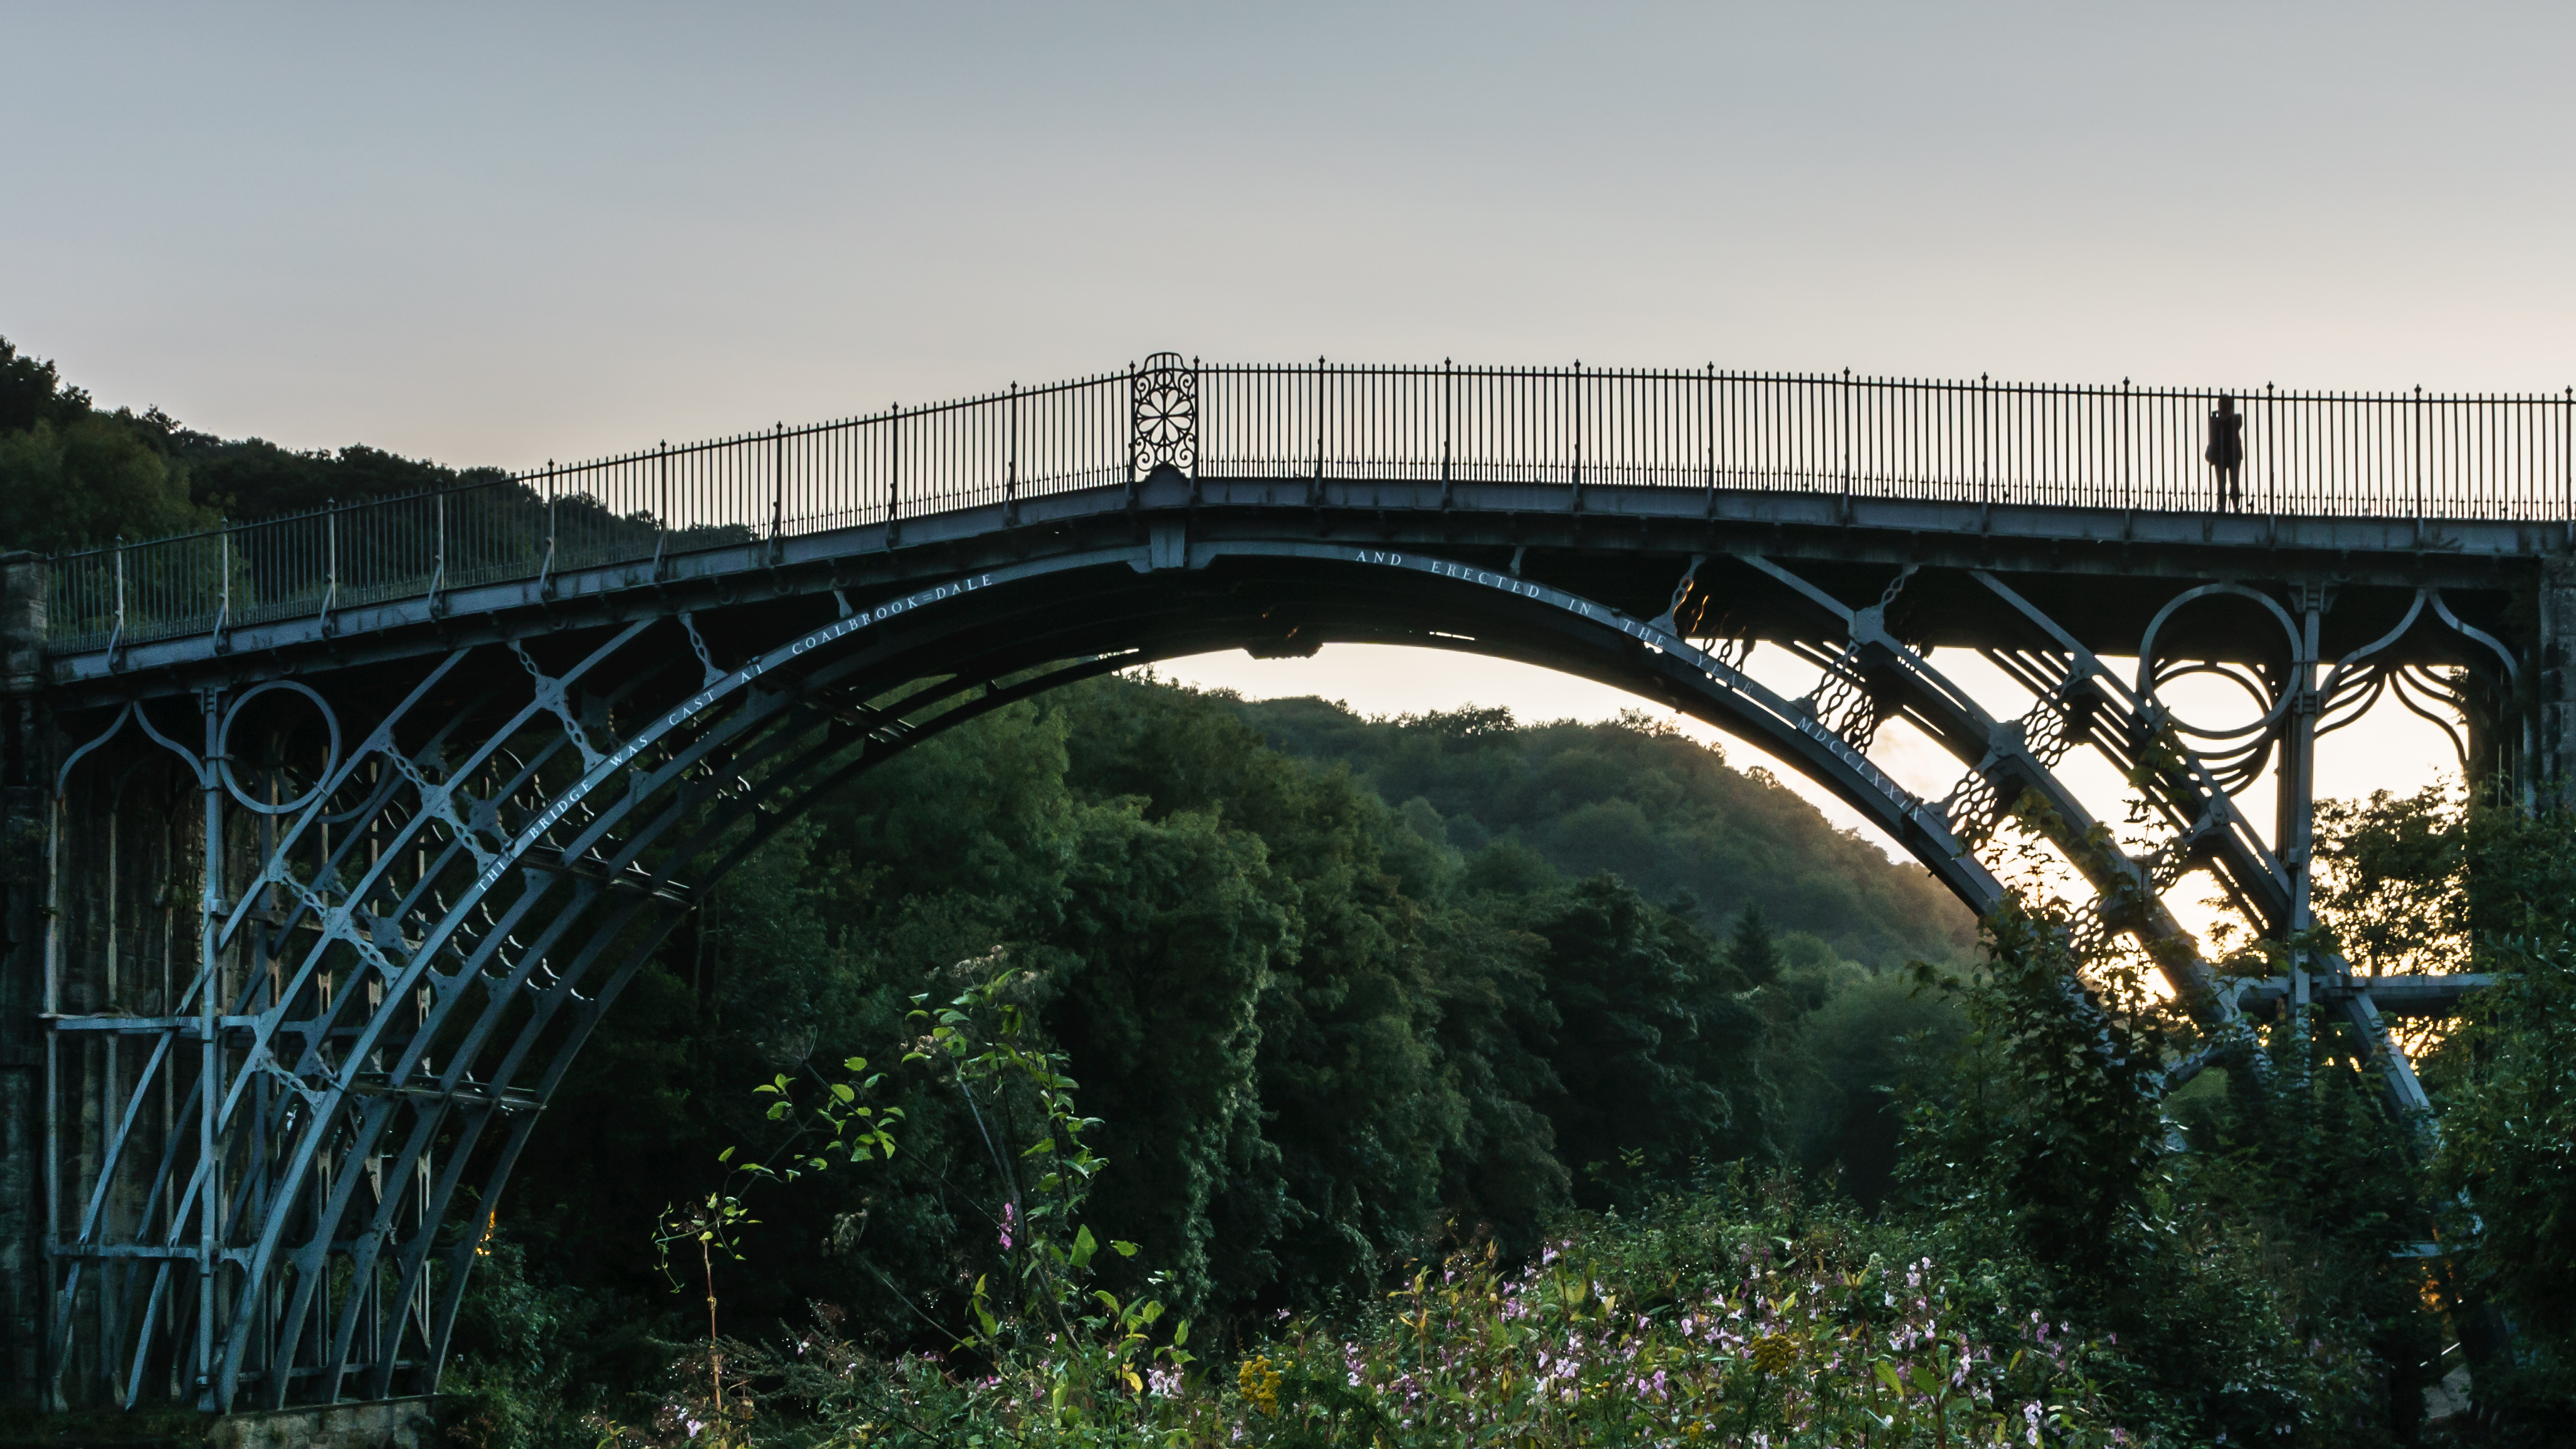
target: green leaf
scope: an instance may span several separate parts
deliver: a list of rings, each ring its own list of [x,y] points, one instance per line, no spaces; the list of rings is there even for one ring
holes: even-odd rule
[[[1185,1345],[1188,1340],[1190,1331],[1190,1324],[1188,1320],[1179,1320],[1173,1332],[1172,1347],[1178,1349]]]
[[[736,1148],[729,1145],[718,1154],[718,1161],[722,1163],[729,1162]]]
[[[832,1093],[837,1100],[845,1104],[856,1101],[856,1091],[849,1085],[845,1083],[833,1083],[832,1088]]]
[[[1893,1366],[1887,1362],[1881,1361],[1875,1364],[1876,1373],[1881,1382],[1891,1391],[1901,1394],[1905,1392],[1905,1388]]]
[[[1139,1249],[1138,1245],[1132,1242],[1113,1239],[1110,1245],[1122,1258],[1132,1258],[1138,1253]]]
[[[850,1073],[855,1074],[865,1071],[868,1062],[864,1057],[854,1056],[844,1060],[844,1069]]]
[[[1071,1252],[1070,1259],[1072,1266],[1079,1268],[1086,1267],[1099,1246],[1088,1226],[1084,1225],[1078,1229]]]

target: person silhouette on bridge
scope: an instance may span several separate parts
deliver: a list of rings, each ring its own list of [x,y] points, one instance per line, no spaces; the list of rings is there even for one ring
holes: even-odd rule
[[[2236,409],[2235,398],[2223,394],[2218,397],[2218,407],[2209,414],[2209,439],[2204,458],[2214,467],[2217,479],[2218,506],[2221,511],[2240,510],[2242,505],[2240,478],[2244,455],[2244,418]]]

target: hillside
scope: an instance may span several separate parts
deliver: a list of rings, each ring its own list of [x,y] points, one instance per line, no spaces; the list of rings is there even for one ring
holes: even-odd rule
[[[1855,833],[1836,829],[1813,807],[1762,769],[1735,770],[1721,751],[1634,715],[1613,722],[1519,725],[1507,711],[1471,709],[1398,719],[1364,718],[1338,702],[1299,697],[1237,702],[1237,711],[1281,753],[1322,763],[1343,763],[1425,836],[1469,856],[1496,839],[1516,840],[1570,878],[1612,871],[1652,901],[1688,894],[1703,925],[1714,929],[1755,903],[1776,929],[1810,933],[1845,958],[1884,969],[1917,958],[1963,958],[1975,944],[1975,918],[1921,867],[1894,862]]]

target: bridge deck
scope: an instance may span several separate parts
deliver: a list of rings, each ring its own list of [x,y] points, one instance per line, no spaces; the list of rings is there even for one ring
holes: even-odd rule
[[[2326,658],[2384,632],[2417,586],[2442,587],[2467,619],[2498,627],[2508,594],[2568,547],[2564,523],[2204,514],[1650,487],[1358,482],[1300,479],[1191,479],[1169,471],[1144,479],[900,520],[697,545],[454,588],[434,575],[369,603],[325,595],[257,621],[201,615],[118,636],[72,635],[50,660],[54,680],[77,695],[174,692],[250,668],[273,671],[275,654],[320,651],[341,662],[406,656],[472,639],[666,611],[669,599],[716,589],[732,599],[839,589],[865,599],[1037,553],[1143,539],[1159,525],[1203,541],[1297,533],[1421,549],[1492,567],[1520,566],[1645,618],[1658,613],[1688,555],[1757,555],[1814,561],[1861,604],[1906,564],[2040,575],[2024,589],[2096,651],[2126,654],[2178,579],[2313,579],[2349,591],[2327,621]],[[1755,592],[1732,624],[1755,637],[1809,637],[1816,620]],[[2180,640],[2228,658],[2261,644],[2231,632]],[[1980,642],[1986,622],[1960,620],[1961,628],[1931,634],[1934,645]]]

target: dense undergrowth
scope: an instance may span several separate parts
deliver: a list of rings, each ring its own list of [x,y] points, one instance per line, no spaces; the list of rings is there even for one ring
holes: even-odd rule
[[[973,1097],[1022,1171],[1005,1177],[993,1248],[952,1328],[919,1303],[907,1306],[944,1341],[930,1347],[856,1325],[841,1306],[814,1304],[784,1336],[676,1345],[658,1384],[535,1412],[543,1386],[471,1365],[459,1383],[486,1403],[487,1442],[1094,1445],[1839,1444],[2362,1444],[2411,1442],[2440,1346],[2426,1268],[2389,1252],[2412,1221],[2408,1177],[2327,1149],[2338,1132],[2369,1142],[2367,1110],[2319,1035],[2284,1029],[2248,1046],[2224,1092],[2202,1091],[2185,1123],[2166,1117],[2152,1092],[2164,1022],[2115,988],[2087,988],[2067,957],[2067,921],[2016,908],[1988,923],[1986,968],[1958,980],[1923,971],[1921,988],[1956,1000],[1971,1026],[1906,1089],[1900,1192],[1876,1212],[1742,1165],[1571,1216],[1521,1257],[1475,1231],[1449,1252],[1384,1264],[1375,1290],[1200,1330],[1163,1300],[1178,1284],[1157,1272],[1128,1294],[1102,1287],[1099,1267],[1139,1248],[1092,1232],[1093,1187],[1115,1168],[1091,1152],[1064,1058],[1015,998],[1020,972],[991,959],[992,978],[941,1007],[921,1006],[910,1068]],[[808,1092],[782,1075],[767,1094],[789,1135],[684,1221],[700,1248],[709,1308],[753,1191],[791,1192],[810,1176],[872,1173],[897,1157],[881,1074],[855,1060]],[[2285,1120],[2309,1123],[2306,1159],[2259,1139]]]
[[[1589,1218],[1516,1269],[1499,1264],[1490,1245],[1417,1268],[1377,1302],[1346,1315],[1278,1320],[1233,1354],[1180,1366],[1147,1362],[1131,1376],[1105,1357],[1048,1346],[966,1368],[934,1354],[878,1360],[838,1336],[828,1319],[781,1347],[727,1346],[753,1380],[722,1418],[703,1396],[681,1394],[647,1427],[591,1421],[616,1442],[662,1445],[733,1437],[783,1445],[1126,1444],[1376,1445],[1531,1444],[2101,1444],[2139,1442],[2113,1420],[2098,1383],[2117,1353],[2024,1306],[2008,1273],[1989,1261],[1959,1269],[1929,1257],[1893,1258],[1916,1244],[1845,1209],[1813,1209],[1737,1186],[1661,1201],[1632,1219]]]
[[[2038,891],[1986,922],[1975,957],[1900,973],[1848,967],[1799,979],[1756,913],[1743,912],[1722,947],[1608,879],[1570,883],[1534,867],[1514,892],[1478,875],[1493,858],[1412,857],[1414,898],[1541,942],[1522,988],[1566,1019],[1603,1012],[1575,1043],[1625,1067],[1552,1059],[1564,1038],[1530,1038],[1556,1094],[1523,1098],[1530,1145],[1597,1144],[1607,1151],[1526,1218],[1491,1212],[1468,1174],[1372,1218],[1363,1175],[1334,1191],[1347,1256],[1269,1261],[1276,1296],[1223,1290],[1247,1266],[1225,1214],[1226,1169],[1172,1177],[1169,1135],[1094,1116],[1096,1068],[1129,1113],[1176,1107],[1057,1013],[1056,963],[1030,942],[993,948],[932,974],[882,1033],[906,1058],[845,1081],[803,1059],[730,1117],[736,1143],[802,1174],[733,1168],[690,1221],[715,1225],[702,1276],[625,1301],[503,1233],[450,1376],[491,1445],[597,1443],[1948,1444],[2397,1445],[2424,1441],[2424,1391],[2467,1351],[2481,1352],[2480,1416],[2438,1430],[2505,1445],[2561,1442],[2567,1233],[2560,1215],[2571,983],[2553,932],[2574,871],[2568,821],[2388,800],[2329,815],[2330,919],[2437,965],[2477,964],[2503,979],[2466,1022],[2416,1043],[2445,1114],[2440,1135],[2387,1115],[2358,1044],[2319,1015],[2205,1035],[2147,988],[2140,961],[2081,948],[2082,920]],[[1083,701],[1150,745],[1223,701],[1122,683]],[[1800,1117],[1788,1096],[1841,1075],[1877,1096],[1876,1117]],[[1885,1173],[1853,1192],[1844,1169],[1876,1148],[1850,1121],[1885,1123]],[[949,1227],[915,1228],[899,1212],[905,1191],[938,1196]],[[1343,1134],[1368,1134],[1377,1103],[1351,1096]],[[1254,995],[1239,1021],[1296,1038]],[[1238,1089],[1268,1099],[1259,1041]],[[723,1330],[686,1312],[723,1292]],[[1263,1116],[1269,1142],[1318,1127]],[[862,1117],[878,1148],[848,1150]],[[2260,947],[2230,969],[2267,970]]]

